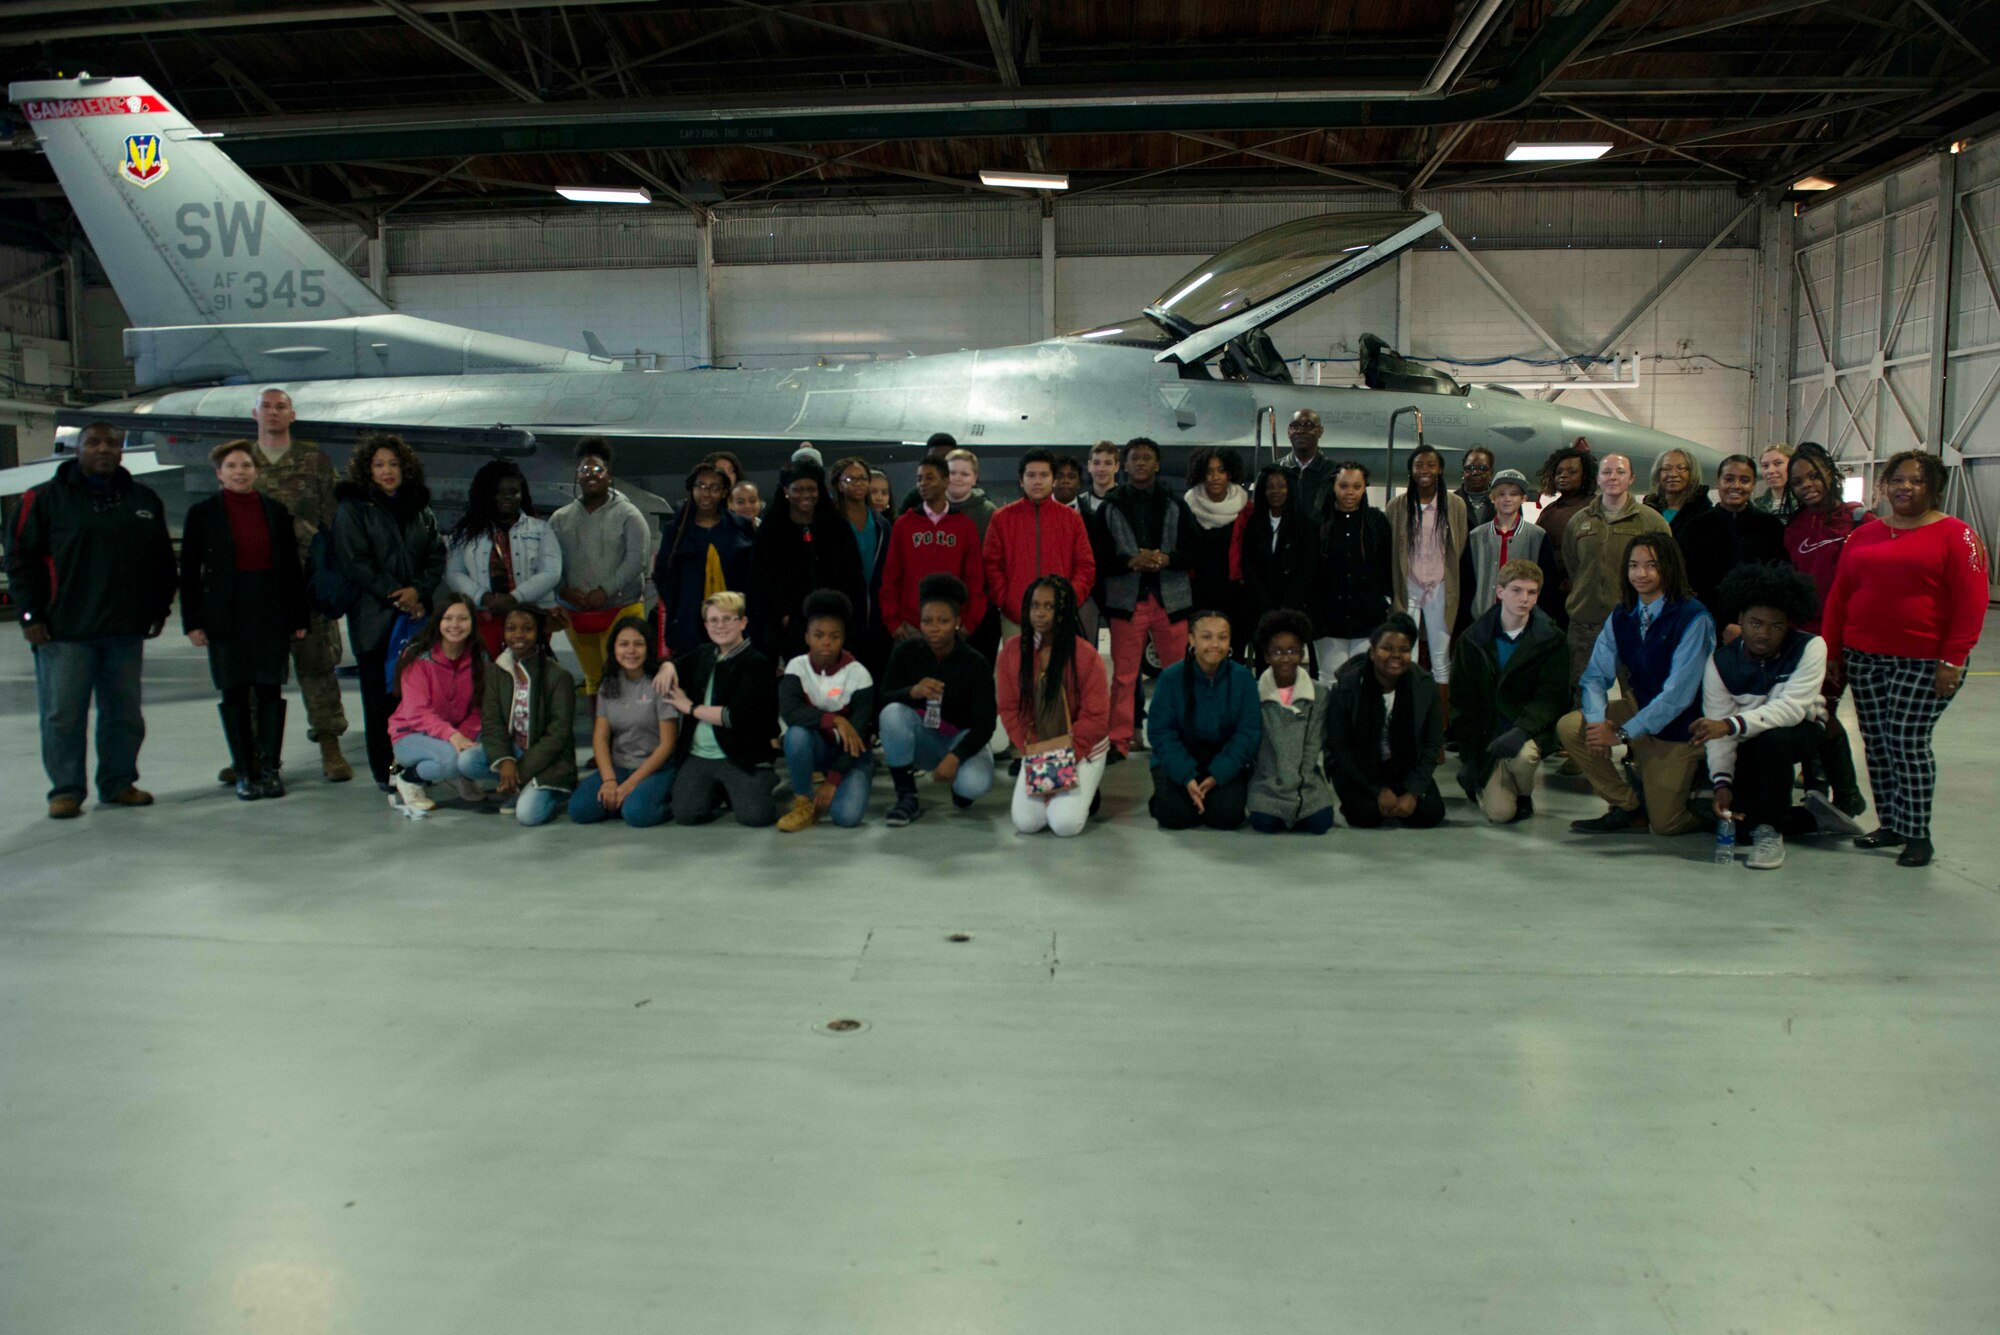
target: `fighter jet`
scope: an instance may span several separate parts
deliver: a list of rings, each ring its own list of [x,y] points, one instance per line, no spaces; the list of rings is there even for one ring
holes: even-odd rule
[[[338,452],[367,430],[395,430],[425,455],[445,494],[488,457],[516,456],[533,480],[557,492],[570,478],[573,439],[598,434],[618,441],[620,474],[678,496],[680,474],[711,449],[735,449],[754,474],[773,474],[801,439],[886,462],[915,460],[928,436],[940,430],[1000,461],[1036,446],[1082,451],[1097,440],[1150,436],[1170,450],[1229,445],[1258,461],[1284,453],[1284,426],[1300,408],[1320,414],[1324,451],[1394,478],[1419,438],[1452,457],[1478,444],[1531,476],[1551,450],[1585,435],[1599,453],[1626,452],[1641,470],[1663,449],[1686,448],[1712,470],[1721,452],[1676,437],[1497,386],[1466,385],[1365,338],[1359,387],[1296,384],[1267,329],[1410,247],[1441,225],[1437,213],[1389,210],[1308,217],[1260,232],[1196,267],[1140,313],[1037,343],[880,362],[763,370],[638,371],[609,358],[397,314],[143,79],[85,77],[9,85],[134,323],[123,337],[142,394],[63,415],[66,425],[108,419],[206,489],[206,449],[248,431],[252,404],[267,385],[287,390],[300,417],[294,432]]]

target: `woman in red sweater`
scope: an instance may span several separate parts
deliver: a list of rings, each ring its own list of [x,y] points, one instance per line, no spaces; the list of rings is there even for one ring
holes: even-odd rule
[[[207,649],[212,683],[223,695],[218,707],[230,754],[237,798],[244,800],[282,797],[281,754],[286,708],[281,692],[290,662],[289,645],[307,634],[308,610],[291,515],[284,506],[256,492],[257,462],[250,441],[237,439],[218,446],[210,454],[221,490],[190,508],[185,521],[180,560],[183,629],[193,645]]]
[[[1029,586],[1021,610],[1022,634],[1008,638],[1000,649],[996,671],[997,713],[1011,741],[1027,757],[1015,782],[1011,813],[1017,830],[1025,834],[1047,829],[1061,838],[1081,834],[1094,807],[1108,756],[1109,696],[1103,664],[1094,647],[1081,637],[1078,598],[1067,578],[1047,574]],[[1033,748],[1066,736],[1076,763],[1065,787],[1046,795],[1030,791]]]
[[[1970,651],[1978,639],[1989,597],[1986,553],[1970,527],[1937,509],[1945,488],[1945,470],[1937,455],[1907,450],[1888,460],[1883,483],[1892,510],[1885,523],[1859,527],[1850,537],[1823,610],[1821,633],[1826,641],[1829,679],[1851,680],[1881,827],[1855,841],[1862,848],[1903,847],[1898,866],[1927,866],[1934,856],[1929,819],[1937,772],[1931,737],[1936,721],[1960,687]]]

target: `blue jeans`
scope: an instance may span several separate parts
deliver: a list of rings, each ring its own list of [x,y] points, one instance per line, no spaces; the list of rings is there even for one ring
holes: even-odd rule
[[[89,709],[94,696],[97,709],[96,743],[98,756],[96,778],[99,800],[108,801],[134,785],[138,777],[137,759],[146,731],[141,705],[141,680],[144,638],[136,635],[53,641],[33,648],[40,721],[42,760],[51,784],[48,798],[68,797],[80,800],[86,795],[86,734]]]
[[[394,740],[392,747],[395,761],[419,783],[430,784],[461,778],[491,783],[492,775],[486,762],[483,747],[477,745],[458,752],[449,741],[420,733],[412,733]]]
[[[1252,829],[1262,834],[1278,834],[1290,831],[1311,835],[1324,835],[1331,830],[1333,823],[1333,810],[1330,806],[1301,818],[1295,825],[1287,826],[1280,818],[1262,813],[1250,813],[1248,820]]]
[[[537,826],[551,821],[563,809],[569,794],[568,790],[535,785],[525,786],[513,797],[514,813],[518,823],[524,826]],[[479,756],[476,771],[466,776],[482,782],[494,782],[496,777],[481,747],[474,754]],[[511,748],[511,755],[517,760],[525,753],[521,748]]]
[[[669,818],[671,791],[676,772],[676,766],[667,765],[635,785],[617,811],[630,828],[648,828],[662,824]],[[568,813],[572,823],[585,824],[603,822],[613,815],[599,801],[603,777],[593,769],[581,776],[577,787],[568,800]],[[621,784],[634,772],[633,768],[613,766],[616,781]]]
[[[892,769],[904,767],[933,768],[952,750],[952,741],[939,730],[923,728],[920,712],[906,705],[892,704],[882,709],[878,722],[885,764]],[[983,747],[976,756],[962,759],[952,785],[953,794],[967,801],[975,800],[991,790],[994,779],[994,763],[991,751]]]
[[[865,814],[873,772],[873,758],[866,753],[858,758],[849,758],[839,744],[817,729],[789,726],[784,733],[783,746],[786,766],[793,794],[810,797],[814,791],[812,777],[815,769],[825,771],[829,778],[833,778],[836,758],[849,762],[849,768],[839,782],[829,813],[835,825],[844,828],[852,828],[861,824]]]

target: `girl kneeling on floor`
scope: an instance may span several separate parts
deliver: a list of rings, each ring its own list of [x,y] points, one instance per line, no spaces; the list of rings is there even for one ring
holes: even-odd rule
[[[807,653],[792,658],[778,684],[778,707],[784,727],[783,751],[793,793],[792,806],[776,823],[780,832],[801,832],[830,812],[833,822],[844,829],[859,826],[865,814],[874,765],[867,741],[874,722],[874,683],[869,671],[847,649],[847,636],[854,614],[851,600],[836,590],[816,590],[803,601]],[[817,769],[825,778],[815,787],[812,776]]]
[[[678,826],[701,825],[716,818],[718,789],[725,793],[739,826],[768,827],[777,820],[769,768],[778,727],[777,689],[769,659],[746,641],[747,601],[741,593],[726,591],[709,595],[701,608],[708,641],[681,663],[667,699],[682,714],[683,726],[676,750],[678,767],[672,795],[673,819]]]
[[[493,779],[480,741],[484,692],[490,661],[477,631],[476,608],[471,596],[452,592],[405,648],[398,659],[398,701],[388,725],[394,759],[390,804],[414,818],[424,816],[436,807],[425,785],[452,782],[463,800],[479,803],[484,797],[480,784]]]
[[[567,805],[571,821],[578,824],[597,823],[619,815],[631,829],[661,825],[669,816],[680,715],[652,681],[659,667],[650,627],[641,617],[622,617],[607,636],[611,663],[600,683],[592,742],[594,769],[581,777]]]
[[[1000,649],[996,680],[999,718],[1024,759],[1015,782],[1011,813],[1016,830],[1025,834],[1047,829],[1061,838],[1081,834],[1094,807],[1108,757],[1109,695],[1103,664],[1094,647],[1082,637],[1078,599],[1073,586],[1062,576],[1044,575],[1030,584],[1020,609],[1022,633],[1008,639]]]
[[[1269,664],[1257,682],[1262,724],[1258,755],[1252,770],[1247,804],[1249,824],[1259,833],[1274,834],[1290,830],[1322,836],[1332,827],[1334,791],[1325,771],[1326,714],[1333,692],[1316,685],[1310,673],[1302,671],[1313,623],[1300,611],[1278,608],[1263,616],[1255,629],[1254,640],[1260,660]]]
[[[547,823],[562,810],[577,781],[573,736],[575,680],[545,648],[544,618],[537,610],[518,606],[505,614],[502,628],[503,652],[488,670],[483,699],[481,741],[502,801],[502,813],[512,812],[523,826]]]
[[[1442,822],[1446,810],[1432,775],[1443,751],[1439,690],[1429,674],[1412,662],[1419,629],[1411,618],[1399,612],[1374,630],[1366,654],[1350,660],[1336,674],[1327,716],[1326,764],[1345,820],[1354,828],[1377,828],[1393,820],[1413,828],[1430,828]]]

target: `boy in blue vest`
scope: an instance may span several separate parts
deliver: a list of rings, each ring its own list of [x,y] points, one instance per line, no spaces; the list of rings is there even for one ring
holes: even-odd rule
[[[1618,833],[1649,826],[1656,835],[1676,835],[1704,827],[1689,808],[1688,795],[1704,753],[1690,731],[1700,712],[1702,682],[1715,639],[1713,620],[1692,593],[1678,547],[1668,533],[1641,533],[1626,544],[1621,601],[1600,630],[1580,682],[1582,708],[1565,715],[1556,726],[1559,740],[1609,809],[1600,817],[1572,822],[1571,830],[1581,833]],[[1636,793],[1612,760],[1612,749],[1621,744],[1638,776],[1640,791]],[[1612,682],[1623,681],[1621,700],[1607,700]]]

